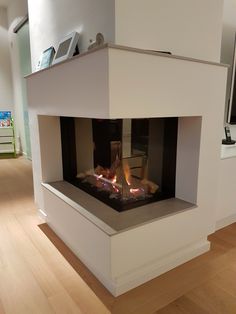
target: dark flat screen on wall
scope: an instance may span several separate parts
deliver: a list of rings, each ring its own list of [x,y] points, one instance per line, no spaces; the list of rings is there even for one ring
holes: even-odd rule
[[[231,124],[236,124],[236,35],[235,37],[234,46],[234,50],[232,64],[232,72],[230,88],[230,95],[228,111],[228,117],[227,122]]]
[[[234,80],[233,90],[233,94],[231,108],[229,123],[232,124],[236,124],[236,85]]]

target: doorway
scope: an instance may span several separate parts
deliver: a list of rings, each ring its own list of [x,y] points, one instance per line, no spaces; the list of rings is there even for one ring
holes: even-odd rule
[[[31,150],[30,135],[29,122],[28,107],[27,98],[26,81],[24,77],[28,75],[32,72],[31,61],[30,41],[29,30],[29,24],[28,19],[17,31],[17,37],[19,56],[20,74],[21,78],[22,100],[22,113],[24,124],[24,129],[23,131],[25,140],[23,144],[23,152],[29,160],[31,158]]]

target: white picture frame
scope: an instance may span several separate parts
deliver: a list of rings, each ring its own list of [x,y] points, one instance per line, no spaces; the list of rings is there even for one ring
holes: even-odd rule
[[[72,57],[75,51],[79,38],[79,33],[75,32],[72,32],[72,33],[63,38],[59,43],[58,48],[55,55],[52,63],[53,65],[61,62]]]
[[[40,57],[40,59],[37,65],[36,70],[37,71],[47,68],[50,66],[51,66],[55,53],[55,50],[53,46],[50,47],[44,51],[43,52]]]

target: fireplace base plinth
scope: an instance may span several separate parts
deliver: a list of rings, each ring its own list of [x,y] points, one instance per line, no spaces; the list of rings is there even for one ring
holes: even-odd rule
[[[120,213],[82,191],[78,193],[78,189],[67,182],[62,181],[43,185],[43,191],[45,200],[46,222],[55,231],[80,259],[113,295],[117,296],[209,250],[209,243],[207,239],[207,230],[205,231],[206,237],[202,237],[203,230],[196,230],[191,226],[191,222],[201,220],[201,215],[198,207],[190,203],[175,199],[171,199],[149,204]],[[166,234],[166,227],[171,229],[163,247],[163,238]],[[185,230],[189,228],[188,243],[186,246]],[[203,221],[202,228],[207,228]]]

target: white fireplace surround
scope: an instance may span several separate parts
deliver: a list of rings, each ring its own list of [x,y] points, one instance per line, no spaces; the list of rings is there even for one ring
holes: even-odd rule
[[[227,69],[224,65],[107,44],[100,48],[44,70],[30,75],[27,79],[32,148],[35,200],[40,211],[45,213],[47,222],[51,227],[79,257],[112,294],[116,296],[208,250],[210,245],[206,237],[215,230],[215,198],[217,187],[217,179],[220,157],[221,128],[224,109]],[[124,213],[119,213],[98,201],[94,201],[85,193],[72,197],[76,188],[63,181],[59,116],[94,118],[139,118],[162,117],[179,117],[176,180],[176,195],[174,199],[150,204],[152,215],[150,219],[141,219],[143,209],[133,209]]]

